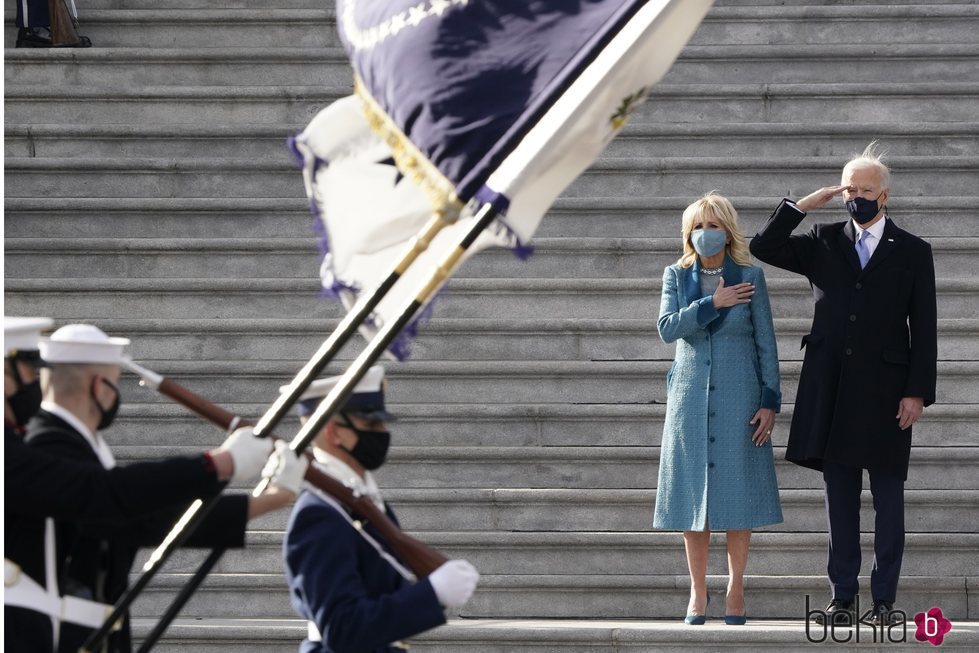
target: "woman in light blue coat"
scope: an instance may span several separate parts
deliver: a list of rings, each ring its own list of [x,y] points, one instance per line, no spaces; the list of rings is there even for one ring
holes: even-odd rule
[[[705,622],[709,599],[705,582],[710,531],[726,531],[730,576],[724,622],[733,625],[745,624],[743,581],[751,529],[783,521],[770,439],[781,399],[775,334],[763,272],[751,264],[747,244],[739,229],[735,209],[727,199],[711,192],[685,209],[682,221],[683,257],[665,269],[658,329],[665,343],[677,342],[674,362],[667,376],[667,405],[661,452],[654,519],[655,528],[683,531],[692,592],[685,621],[696,626]]]

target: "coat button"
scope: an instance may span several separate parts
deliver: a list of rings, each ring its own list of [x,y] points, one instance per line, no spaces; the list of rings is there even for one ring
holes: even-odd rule
[[[853,351],[851,348],[847,348],[845,351],[846,355],[850,356],[851,354],[852,356]]]
[[[714,436],[711,436],[709,439],[710,442],[713,443],[717,440],[716,439]]]
[[[714,391],[715,390],[715,386],[714,385],[710,385],[709,388],[710,391]]]
[[[855,322],[857,320],[857,316],[855,314],[851,314],[849,317],[849,319],[851,322]]]
[[[862,289],[862,283],[858,282],[855,284],[855,288],[858,289]]]
[[[711,365],[711,361],[710,360],[706,360],[708,361],[705,361],[705,365],[709,366]]]
[[[709,468],[714,468],[715,466],[713,462],[710,462],[708,465]]]

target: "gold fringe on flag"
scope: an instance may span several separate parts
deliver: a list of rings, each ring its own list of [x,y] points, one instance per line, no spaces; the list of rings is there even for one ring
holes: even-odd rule
[[[396,166],[408,179],[422,188],[431,203],[434,212],[444,214],[457,214],[463,208],[452,184],[404,134],[369,93],[359,76],[354,74],[354,92],[362,102],[363,109],[371,129],[387,143],[391,149]]]

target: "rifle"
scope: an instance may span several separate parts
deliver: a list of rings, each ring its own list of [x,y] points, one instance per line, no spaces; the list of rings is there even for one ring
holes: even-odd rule
[[[359,495],[339,481],[311,465],[307,469],[305,480],[336,499],[356,516],[374,525],[398,556],[417,577],[425,577],[449,559],[420,541],[405,534],[368,498]],[[147,386],[176,401],[210,422],[228,431],[244,426],[250,426],[252,423],[220,407],[172,380],[156,373],[130,360],[126,360],[122,365],[141,378],[140,385]],[[307,452],[307,457],[312,458],[312,454]]]
[[[308,465],[305,475],[305,481],[336,499],[356,517],[374,525],[391,548],[417,578],[425,577],[447,561],[447,557],[424,543],[404,533],[368,498],[357,494],[342,483],[313,465]],[[141,378],[140,385],[154,389],[212,423],[228,431],[253,424],[171,380],[128,359],[123,361],[123,366]],[[149,651],[220,559],[225,549],[217,548],[211,552],[171,604],[141,645],[139,653]],[[304,454],[312,461],[312,454],[307,450]]]

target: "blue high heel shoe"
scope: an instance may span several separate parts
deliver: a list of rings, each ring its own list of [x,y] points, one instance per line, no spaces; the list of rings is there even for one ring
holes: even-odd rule
[[[700,615],[693,614],[689,614],[685,616],[684,622],[689,625],[704,625],[706,621],[706,614]],[[705,606],[705,614],[710,602],[710,596],[708,593],[707,598]]]
[[[747,620],[746,615],[746,608],[745,610],[745,614],[741,615],[729,615],[725,614],[724,619],[725,625],[732,625],[736,626],[745,625]]]

